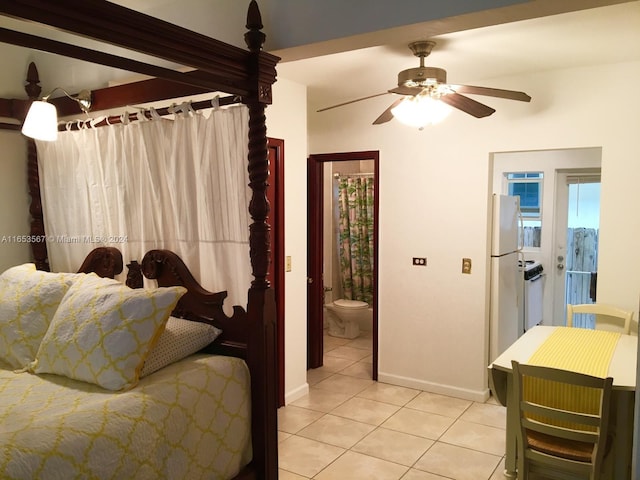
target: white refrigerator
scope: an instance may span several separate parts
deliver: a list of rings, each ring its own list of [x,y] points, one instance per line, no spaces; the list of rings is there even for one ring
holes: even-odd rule
[[[520,220],[519,197],[493,194],[493,203],[492,234],[491,250],[490,313],[490,328],[489,361],[492,362],[523,333],[523,317],[522,313],[523,279],[519,264],[521,257],[521,248],[519,243],[520,233]]]

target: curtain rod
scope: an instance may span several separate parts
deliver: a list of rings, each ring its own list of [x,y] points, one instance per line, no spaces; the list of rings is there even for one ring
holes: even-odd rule
[[[341,176],[364,177],[373,177],[375,173],[345,173],[343,174],[339,172],[337,172],[333,174],[334,179],[335,178],[339,178]]]
[[[4,122],[0,122],[0,130],[15,130],[19,131],[21,129],[21,125],[17,124],[10,123]]]
[[[123,115],[109,116],[90,126],[92,127],[99,127],[116,124],[123,123]],[[86,123],[91,121],[91,119],[73,121],[72,120],[58,126],[59,131],[71,130],[78,130]],[[195,102],[189,102],[189,106],[192,110],[196,111],[209,108],[214,108],[213,102],[212,100],[206,100]],[[242,98],[238,96],[229,96],[216,99],[219,106],[226,106],[241,103]],[[147,108],[139,112],[128,114],[128,121],[139,121],[138,115],[141,113],[148,119],[152,119],[151,108]],[[173,109],[177,106],[172,104],[172,106],[154,109],[157,114],[161,116],[169,115],[174,113]]]

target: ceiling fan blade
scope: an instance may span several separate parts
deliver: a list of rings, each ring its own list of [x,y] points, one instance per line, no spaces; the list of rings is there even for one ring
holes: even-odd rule
[[[391,104],[373,123],[375,125],[385,123],[393,119],[393,115],[390,111],[405,99],[403,98],[399,98]]]
[[[352,100],[338,104],[327,107],[322,108],[318,110],[317,111],[317,112],[321,112],[335,108],[365,100],[388,94],[388,92],[385,92],[377,94],[368,96]]]
[[[527,102],[531,101],[531,97],[524,92],[500,89],[484,87],[463,85],[450,85],[457,93],[466,94],[474,94],[502,98]]]
[[[412,96],[417,95],[421,93],[423,89],[422,87],[414,87],[400,86],[395,88],[388,91],[389,93],[393,93],[403,95],[410,95]]]
[[[474,100],[457,93],[449,93],[440,97],[440,100],[449,105],[465,112],[477,118],[480,118],[488,116],[495,112],[496,110]]]

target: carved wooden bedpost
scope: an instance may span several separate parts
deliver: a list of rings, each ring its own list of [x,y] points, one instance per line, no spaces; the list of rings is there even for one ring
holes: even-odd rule
[[[30,232],[32,237],[31,246],[35,265],[38,270],[50,271],[46,241],[44,241],[45,233],[39,178],[37,150],[34,139],[29,138],[27,141],[27,154],[28,158],[27,165],[29,193],[31,197],[30,211],[31,219],[31,228]],[[28,68],[25,90],[30,100],[36,100],[40,97],[41,91],[39,76],[35,64],[31,62]],[[32,239],[39,239],[42,241],[35,241]]]
[[[279,58],[262,51],[265,38],[261,17],[256,1],[252,0],[248,10],[245,40],[250,52],[249,69],[251,73],[252,93],[242,101],[249,107],[248,169],[252,198],[248,209],[253,221],[250,227],[250,256],[254,279],[248,293],[247,313],[251,327],[249,341],[251,345],[249,352],[258,352],[261,348],[253,348],[260,345],[272,354],[251,356],[247,360],[252,371],[262,373],[251,377],[252,389],[257,389],[264,394],[265,408],[253,408],[254,424],[262,425],[262,435],[253,431],[253,461],[267,480],[278,478],[277,423],[278,393],[276,342],[276,314],[274,293],[267,278],[270,256],[270,227],[267,221],[269,206],[266,194],[269,176],[265,108],[271,101],[272,84],[276,81],[275,66]],[[264,358],[274,359],[267,366]]]

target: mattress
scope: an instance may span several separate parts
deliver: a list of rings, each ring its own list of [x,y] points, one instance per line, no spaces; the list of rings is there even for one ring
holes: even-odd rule
[[[244,361],[231,357],[198,354],[168,366],[142,379],[136,387],[126,392],[112,392],[93,385],[54,375],[37,375],[0,369],[0,479],[134,479],[229,479],[251,460],[250,382],[248,369]]]

